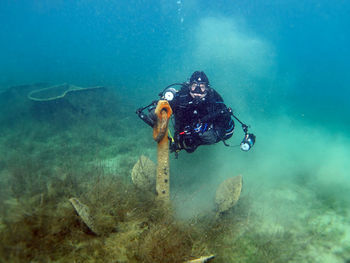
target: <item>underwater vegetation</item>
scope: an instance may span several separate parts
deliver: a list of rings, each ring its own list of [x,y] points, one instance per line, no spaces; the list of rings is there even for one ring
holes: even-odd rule
[[[253,229],[247,229],[248,217],[242,206],[236,209],[235,213],[229,214],[218,220],[213,216],[200,217],[188,222],[176,220],[171,211],[158,204],[152,193],[140,191],[121,177],[103,175],[103,170],[96,168],[92,174],[81,170],[81,174],[68,174],[61,178],[53,178],[42,193],[27,196],[8,199],[4,204],[6,212],[2,217],[0,256],[3,260],[10,262],[47,262],[51,261],[70,262],[181,262],[212,253],[218,254],[216,261],[221,262],[260,262],[281,262],[269,260],[273,258],[288,257],[285,253],[281,253],[279,241],[285,241],[291,237],[280,235],[273,238],[254,234]],[[75,212],[67,199],[72,196],[76,196],[90,207],[98,230],[98,235],[91,232]],[[260,260],[252,261],[257,255]],[[234,240],[229,239],[233,236]]]
[[[332,208],[335,213],[345,213],[330,195],[315,194],[316,204],[309,207],[314,213],[303,217],[304,227],[298,222],[292,222],[287,226],[273,228],[265,225],[265,219],[254,206],[254,196],[248,192],[244,194],[233,209],[219,215],[212,211],[186,219],[177,216],[176,210],[171,207],[165,207],[157,201],[153,192],[139,189],[131,181],[131,170],[141,154],[154,156],[154,143],[145,136],[149,131],[148,127],[130,132],[130,127],[134,127],[135,119],[129,113],[134,112],[134,108],[124,103],[122,96],[109,89],[89,91],[85,93],[69,93],[62,101],[47,103],[33,103],[27,100],[26,94],[35,88],[47,87],[47,83],[11,88],[0,96],[1,104],[9,106],[0,115],[1,134],[0,143],[0,253],[0,262],[180,262],[184,262],[211,254],[216,256],[213,262],[315,262],[315,253],[320,247],[326,251],[344,236],[344,232],[333,227],[333,220],[321,221],[317,217]],[[68,199],[75,197],[89,208],[95,227],[93,232],[76,212]],[[350,249],[339,249],[332,252],[345,263],[350,257]]]

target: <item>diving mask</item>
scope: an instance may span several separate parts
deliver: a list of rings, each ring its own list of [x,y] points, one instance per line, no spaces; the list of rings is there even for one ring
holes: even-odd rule
[[[190,87],[190,92],[194,94],[206,94],[207,92],[207,84],[204,82],[199,82],[195,81],[191,83],[189,89]]]

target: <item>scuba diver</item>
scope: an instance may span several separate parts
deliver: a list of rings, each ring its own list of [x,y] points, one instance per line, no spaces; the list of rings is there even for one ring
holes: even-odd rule
[[[194,152],[198,146],[214,144],[222,140],[226,146],[230,146],[225,141],[233,135],[235,124],[232,116],[240,123],[245,134],[244,138],[240,145],[243,151],[247,151],[252,147],[255,142],[255,136],[248,132],[248,126],[243,123],[233,114],[232,110],[225,105],[223,100],[219,94],[212,88],[206,75],[203,71],[195,71],[191,76],[189,82],[172,84],[167,87],[159,94],[160,99],[168,101],[173,112],[175,121],[174,126],[174,137],[170,136],[170,150],[176,154],[183,149],[189,153]],[[157,120],[157,118],[154,112],[157,105],[158,101],[154,101],[146,107],[139,108],[136,112],[141,119],[150,126],[153,127]],[[145,114],[143,111],[148,108],[149,113]],[[174,86],[180,86],[179,90],[175,89]]]

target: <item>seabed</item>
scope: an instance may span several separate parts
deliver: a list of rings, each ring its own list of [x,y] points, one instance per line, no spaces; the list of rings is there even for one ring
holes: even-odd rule
[[[151,138],[150,129],[139,122],[133,108],[126,103],[128,99],[108,88],[66,93],[61,99],[46,101],[33,101],[27,98],[30,92],[51,87],[46,83],[13,87],[0,94],[0,105],[4,105],[0,119],[0,235],[0,262],[7,262],[176,262],[185,262],[207,256],[216,255],[210,262],[350,262],[350,246],[346,245],[350,235],[349,212],[332,199],[332,195],[322,196],[317,192],[295,185],[286,184],[259,194],[260,203],[269,200],[276,200],[276,206],[300,212],[289,220],[278,221],[280,214],[258,205],[257,198],[249,191],[243,192],[240,199],[234,207],[219,215],[215,210],[198,214],[190,218],[183,218],[177,215],[176,206],[163,207],[151,189],[141,189],[133,184],[131,176],[134,165],[143,154],[154,161],[156,154],[155,142]],[[80,207],[86,217],[82,216],[76,207]],[[171,201],[176,204],[176,196]]]

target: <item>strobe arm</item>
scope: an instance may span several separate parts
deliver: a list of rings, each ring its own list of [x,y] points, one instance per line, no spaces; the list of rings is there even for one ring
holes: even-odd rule
[[[142,120],[151,127],[155,126],[154,125],[154,122],[148,115],[143,112],[146,109],[152,106],[156,106],[158,101],[154,101],[148,105],[144,107],[142,107],[136,110],[136,114],[138,115],[141,120]]]

